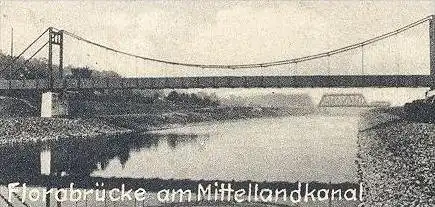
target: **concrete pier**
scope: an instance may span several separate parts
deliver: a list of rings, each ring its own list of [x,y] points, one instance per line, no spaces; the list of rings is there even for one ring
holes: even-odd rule
[[[68,114],[68,105],[67,100],[66,100],[62,97],[61,93],[47,92],[46,92],[42,94],[41,107],[41,117],[60,117],[67,116]]]

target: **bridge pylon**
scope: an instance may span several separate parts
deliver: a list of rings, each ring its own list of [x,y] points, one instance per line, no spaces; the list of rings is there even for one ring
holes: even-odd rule
[[[62,91],[55,92],[54,81],[55,79],[62,80],[63,78],[63,30],[56,30],[51,27],[48,30],[49,37],[48,42],[48,68],[50,73],[49,86],[48,91],[43,92],[41,99],[41,117],[64,116],[68,114],[68,105],[66,101],[63,96]],[[53,46],[57,45],[59,48],[59,59],[57,75],[53,67]]]
[[[55,76],[55,72],[53,69],[53,46],[56,45],[59,47],[59,62],[57,78],[62,79],[63,77],[63,30],[56,31],[51,27],[47,30],[49,30],[48,51],[48,66],[50,73],[50,89],[53,89],[54,80],[56,75]]]

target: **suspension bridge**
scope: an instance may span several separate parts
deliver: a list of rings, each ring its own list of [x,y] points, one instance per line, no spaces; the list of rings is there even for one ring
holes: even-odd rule
[[[426,87],[431,88],[435,87],[435,15],[431,15],[392,31],[367,40],[336,49],[312,55],[289,59],[269,62],[228,65],[185,63],[142,56],[104,45],[71,32],[50,27],[40,35],[17,56],[13,60],[10,67],[13,72],[15,68],[14,63],[39,41],[48,34],[48,40],[30,56],[29,60],[48,46],[48,65],[49,77],[41,79],[0,79],[0,91],[23,90],[47,93],[78,90],[117,89],[147,89],[210,88],[325,88],[340,87],[338,88],[357,87]],[[137,60],[148,62],[153,62],[165,65],[194,68],[200,70],[239,70],[254,69],[266,70],[278,66],[297,66],[303,63],[318,60],[328,60],[329,67],[331,57],[354,51],[360,52],[360,63],[359,70],[349,74],[316,74],[312,75],[300,74],[261,76],[214,76],[192,77],[132,77],[100,78],[66,77],[64,73],[64,38],[70,38],[85,44]],[[395,37],[420,25],[428,25],[429,45],[429,66],[427,75],[391,74],[369,74],[366,61],[367,52],[365,49],[376,43]],[[58,65],[53,65],[54,47],[58,47]],[[346,70],[343,65],[342,71]]]

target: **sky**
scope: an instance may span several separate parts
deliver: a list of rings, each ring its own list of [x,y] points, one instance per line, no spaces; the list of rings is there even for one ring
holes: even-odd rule
[[[435,1],[25,1],[0,1],[0,48],[3,53],[10,53],[10,31],[14,28],[14,53],[18,54],[41,33],[50,26],[65,30],[102,44],[139,55],[154,58],[189,63],[212,64],[240,64],[264,62],[289,59],[319,53],[356,43],[391,31],[435,13]],[[428,22],[404,33],[364,48],[364,61],[361,61],[362,51],[358,49],[341,55],[310,62],[269,68],[234,70],[222,70],[169,66],[127,57],[93,47],[68,37],[65,40],[65,65],[86,66],[99,70],[111,70],[129,77],[181,76],[246,75],[359,74],[364,67],[364,74],[428,74],[429,58]],[[35,47],[23,56],[28,57],[39,48]],[[39,57],[46,57],[48,52],[44,49]]]

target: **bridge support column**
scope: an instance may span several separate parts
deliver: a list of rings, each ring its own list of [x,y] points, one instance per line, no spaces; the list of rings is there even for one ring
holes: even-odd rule
[[[42,95],[41,106],[41,117],[60,117],[67,116],[68,114],[68,105],[67,100],[65,100],[61,93],[48,92],[44,92]]]

